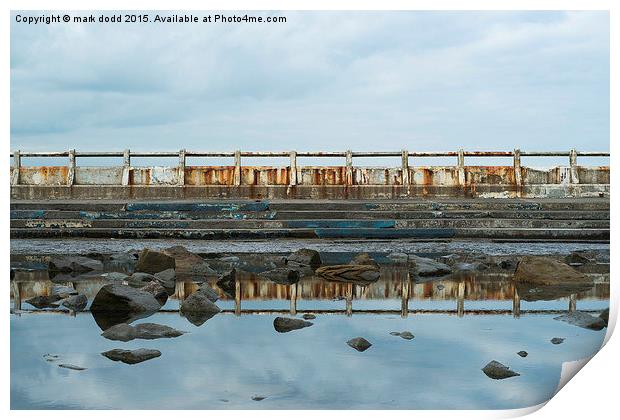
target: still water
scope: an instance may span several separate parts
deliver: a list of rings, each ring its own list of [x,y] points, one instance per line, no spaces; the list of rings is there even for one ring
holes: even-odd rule
[[[23,300],[44,293],[52,286],[46,271],[20,273],[12,283],[12,305],[25,311],[11,315],[11,409],[507,409],[531,406],[551,398],[557,386],[563,362],[588,357],[600,349],[606,330],[592,331],[552,319],[572,307],[595,314],[609,305],[609,283],[597,283],[593,289],[551,301],[521,302],[509,277],[497,274],[467,274],[426,283],[413,283],[405,273],[383,266],[380,281],[366,287],[305,277],[296,286],[281,285],[249,275],[239,279],[236,296],[222,294],[217,304],[224,311],[197,327],[177,313],[181,300],[199,287],[192,283],[177,283],[175,293],[158,313],[133,323],[154,322],[188,332],[180,337],[153,340],[111,341],[101,336],[102,330],[89,311],[74,315],[58,310],[34,310]],[[111,361],[100,354],[115,348],[160,350],[162,356],[134,365]],[[275,332],[273,321],[276,316],[300,317],[304,313],[316,314],[311,327],[284,333]],[[489,379],[480,369],[494,359],[522,375],[502,380]],[[89,276],[55,284],[70,284],[92,299],[105,280]],[[361,335],[373,344],[366,352],[358,352],[346,345],[346,341]],[[389,332],[411,330],[415,338],[407,341]],[[79,372],[58,367],[62,362],[87,368]],[[549,341],[556,336],[566,340],[558,346]],[[46,361],[45,354],[59,355],[56,360]],[[516,354],[523,349],[530,354],[524,358]]]

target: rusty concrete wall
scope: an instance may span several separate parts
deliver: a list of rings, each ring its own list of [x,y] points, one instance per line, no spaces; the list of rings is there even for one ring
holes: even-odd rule
[[[561,166],[545,169],[520,167],[520,178],[512,166],[437,166],[400,168],[363,167],[355,166],[297,166],[294,178],[290,167],[250,166],[186,166],[182,168],[174,166],[132,167],[128,166],[100,167],[76,167],[73,171],[67,166],[20,166],[18,179],[12,170],[11,197],[15,199],[54,198],[151,198],[162,194],[162,188],[182,188],[178,191],[166,190],[164,198],[206,197],[221,198],[379,198],[399,198],[416,196],[523,197],[596,197],[609,195],[610,167]],[[147,188],[155,188],[152,194],[147,192]],[[70,188],[66,192],[61,187]]]

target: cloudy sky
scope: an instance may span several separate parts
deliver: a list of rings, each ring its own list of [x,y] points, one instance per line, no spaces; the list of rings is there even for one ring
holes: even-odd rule
[[[27,25],[13,21],[11,29],[11,148],[26,150],[179,150],[347,150],[433,150],[464,149],[526,150],[609,149],[609,18],[606,12],[381,12],[281,12],[288,19],[286,24],[94,24]]]

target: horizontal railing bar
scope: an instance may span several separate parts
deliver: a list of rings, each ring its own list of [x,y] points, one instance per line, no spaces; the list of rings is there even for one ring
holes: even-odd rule
[[[462,156],[471,157],[507,157],[514,156],[514,151],[464,151]],[[549,157],[565,157],[570,156],[570,151],[521,151],[520,156]],[[403,152],[380,151],[378,152],[351,152],[351,157],[401,157]],[[261,152],[243,151],[239,153],[243,157],[289,157],[291,152],[287,151],[281,152]],[[407,156],[414,157],[453,157],[458,156],[459,152],[436,152],[410,151]],[[184,156],[199,157],[234,157],[235,152],[212,152],[186,151]],[[347,152],[296,152],[296,157],[346,157]],[[20,157],[69,157],[69,151],[55,152],[20,152]],[[129,155],[133,157],[178,157],[180,152],[134,152],[130,151]],[[76,152],[75,157],[124,157],[124,152]],[[610,157],[610,152],[576,151],[576,156],[603,157]],[[12,151],[10,157],[15,156]]]

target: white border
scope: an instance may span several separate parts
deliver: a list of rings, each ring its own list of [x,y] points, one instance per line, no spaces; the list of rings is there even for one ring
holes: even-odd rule
[[[41,0],[8,0],[3,3],[1,56],[3,79],[1,90],[4,105],[1,117],[6,154],[10,147],[10,57],[9,53],[10,19],[10,10],[130,10],[287,10],[610,10],[611,28],[611,131],[611,166],[616,168],[618,131],[618,55],[619,51],[618,34],[620,2],[608,0],[470,0],[438,0],[432,1],[410,0],[355,1],[323,0],[300,0],[296,1],[274,0],[252,1],[218,0],[202,3],[184,0],[169,2],[159,0],[141,1],[97,0],[86,3],[74,0],[45,1]],[[570,382],[548,403],[548,407],[535,413],[534,418],[609,418],[611,413],[618,412],[615,399],[619,363],[615,354],[620,354],[618,338],[609,340],[612,327],[608,331],[604,350],[594,357],[579,374],[579,378]],[[316,416],[369,418],[379,415],[394,418],[447,418],[472,419],[513,417],[527,414],[537,410],[546,404],[526,409],[498,411],[393,411],[377,413],[369,411],[346,412],[342,411],[300,412],[296,411],[242,412],[237,411],[203,412],[134,411],[122,413],[133,417],[166,418],[173,416],[193,417],[216,416],[220,419],[230,419],[249,414],[261,418],[311,418]],[[8,412],[10,383],[9,364],[9,300],[4,298],[4,328],[6,340],[1,355],[3,376],[2,391],[3,405]],[[0,173],[0,181],[4,194],[2,223],[6,237],[2,254],[5,268],[9,265],[9,199],[9,166],[5,159],[5,166]],[[84,411],[68,412],[48,412],[42,415],[51,418],[102,418],[116,415],[116,412]],[[612,302],[610,320],[615,325],[618,309],[617,269],[611,264],[611,290]],[[11,412],[11,416],[17,418],[29,418],[43,413]],[[616,242],[615,217],[612,217],[611,241]],[[611,174],[614,186],[620,175],[614,170]],[[616,206],[617,199],[612,195],[612,215]],[[5,298],[9,292],[9,282],[5,280]],[[615,262],[617,252],[612,248],[611,257]]]

